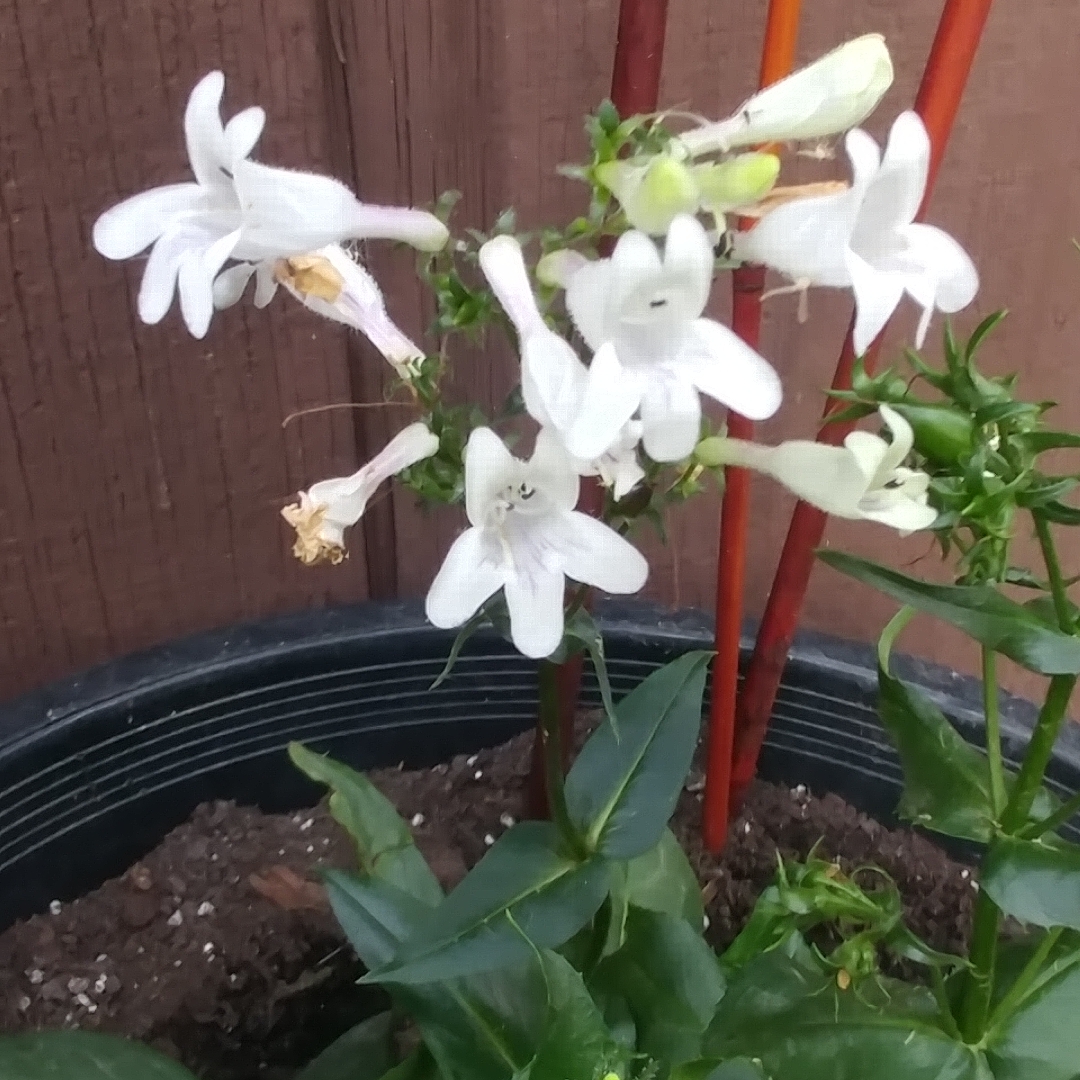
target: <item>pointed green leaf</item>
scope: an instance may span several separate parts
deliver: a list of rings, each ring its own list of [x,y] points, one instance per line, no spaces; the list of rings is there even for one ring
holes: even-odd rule
[[[701,932],[704,911],[699,880],[679,842],[669,828],[664,831],[657,846],[627,862],[625,890],[628,902],[639,908],[666,913],[684,918],[695,931]]]
[[[390,802],[366,776],[337,761],[309,750],[295,741],[289,745],[289,754],[294,764],[311,779],[329,786],[332,792],[329,803],[330,813],[356,841],[360,865],[367,874],[383,879],[430,905],[438,904],[443,898],[442,888],[414,843],[411,831]]]
[[[1026,449],[1036,454],[1055,449],[1064,448],[1080,448],[1080,433],[1045,430],[1037,430],[1028,432],[1018,433],[1011,437],[1020,442]]]
[[[461,626],[453,642],[445,665],[428,690],[432,691],[438,688],[448,677],[452,671],[463,647],[472,636],[485,626],[490,625],[490,621],[486,610],[482,607],[474,615]]]
[[[833,568],[875,588],[901,603],[927,613],[959,628],[979,642],[1005,655],[1027,669],[1044,674],[1080,674],[1080,639],[1071,637],[1048,625],[1022,606],[1010,600],[989,585],[952,586],[931,584],[867,560],[836,551],[818,551],[819,558]]]
[[[0,1076],[5,1080],[194,1080],[193,1074],[172,1059],[137,1042],[104,1034],[76,1031],[53,1031],[0,1036]]]
[[[612,859],[631,859],[657,845],[674,808],[690,764],[700,730],[702,698],[710,652],[690,652],[651,674],[615,707],[619,723],[617,735],[609,723],[602,724],[587,741],[566,779],[566,795],[571,817],[585,835],[591,848]]]
[[[403,1060],[383,1074],[380,1080],[440,1080],[440,1072],[433,1056],[426,1044],[421,1043]]]
[[[980,876],[980,886],[1002,910],[1025,923],[1047,928],[1059,926],[1080,930],[1080,847],[1056,838],[1051,841],[1035,841],[1003,836],[995,839],[989,846]]]
[[[295,1080],[379,1080],[394,1067],[396,1054],[393,1037],[394,1017],[389,1010],[360,1022],[335,1040],[296,1075]]]
[[[580,642],[588,653],[595,672],[605,714],[614,725],[618,734],[617,720],[606,662],[602,634],[591,614],[582,607],[566,622],[565,635],[569,638]]]
[[[637,1050],[672,1064],[689,1061],[701,1055],[702,1037],[724,992],[724,978],[715,955],[697,930],[691,928],[682,917],[630,907],[626,922],[626,940],[621,949],[601,962],[591,981],[607,996],[620,996],[627,1002],[638,1033]]]
[[[371,981],[419,983],[476,973],[527,959],[534,945],[553,948],[565,942],[594,915],[608,891],[607,865],[598,857],[582,862],[565,852],[557,828],[550,822],[522,822],[504,833],[475,868],[409,938],[396,961],[366,977]]]

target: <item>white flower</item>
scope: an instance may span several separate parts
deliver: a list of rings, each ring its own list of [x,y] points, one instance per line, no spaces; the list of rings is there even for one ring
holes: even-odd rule
[[[299,492],[299,502],[282,508],[282,517],[298,531],[293,553],[306,565],[314,565],[324,561],[339,563],[345,556],[344,530],[357,522],[364,512],[373,493],[385,480],[437,452],[440,440],[422,423],[417,421],[399,432],[378,455],[351,476],[320,481],[305,492]]]
[[[751,231],[736,235],[735,257],[773,267],[801,286],[818,285],[853,289],[856,303],[855,352],[861,355],[884,328],[905,291],[924,309],[915,340],[921,346],[934,308],[947,312],[959,311],[973,300],[978,288],[978,271],[958,243],[938,228],[914,222],[925,192],[931,143],[921,120],[914,112],[904,112],[894,122],[883,160],[873,139],[861,129],[850,132],[845,143],[853,170],[853,185],[843,193],[798,199],[769,212]]]
[[[434,250],[446,243],[447,229],[432,215],[413,210],[363,206],[346,186],[328,177],[267,166],[247,160],[265,123],[265,113],[258,106],[241,111],[223,126],[219,114],[224,85],[224,75],[217,70],[204,77],[192,90],[183,121],[188,154],[195,181],[158,187],[129,198],[101,215],[93,228],[94,247],[111,260],[131,258],[152,245],[139,292],[138,316],[148,324],[158,323],[168,311],[178,286],[182,315],[193,336],[204,337],[213,312],[213,280],[229,258],[256,264],[310,252],[349,238],[393,238]]]
[[[557,438],[541,429],[532,458],[527,462],[514,458],[490,428],[473,430],[465,454],[465,498],[470,528],[455,540],[426,597],[426,615],[435,626],[448,629],[465,623],[499,588],[504,590],[514,644],[526,657],[545,658],[557,648],[563,636],[565,581],[567,577],[610,593],[630,594],[642,588],[647,575],[647,561],[632,545],[603,523],[575,510],[580,482]]]
[[[620,500],[638,485],[646,474],[639,461],[637,448],[641,440],[642,428],[640,421],[631,420],[623,427],[610,447],[600,456],[591,460],[571,459],[576,472],[581,476],[596,476],[605,488],[610,488],[616,501]]]
[[[609,446],[628,420],[640,409],[645,450],[656,461],[678,461],[688,456],[699,438],[701,414],[699,390],[751,419],[761,420],[775,413],[782,399],[779,378],[768,363],[727,328],[701,316],[710,294],[713,270],[713,251],[703,226],[693,216],[676,216],[669,229],[663,256],[649,238],[637,230],[623,234],[610,258],[587,263],[570,275],[567,285],[567,306],[579,332],[595,354],[589,373],[589,388],[566,443],[573,456],[592,459]],[[554,412],[556,379],[553,386],[537,385],[546,406]]]
[[[880,34],[867,34],[838,47],[808,66],[767,87],[747,100],[726,120],[704,125],[681,135],[680,140],[686,151],[694,155],[771,142],[788,142],[820,139],[849,130],[863,121],[876,107],[893,81],[893,67],[884,39]]]
[[[253,273],[256,279],[255,306],[265,307],[274,296],[279,283],[311,310],[363,332],[405,380],[415,372],[415,365],[424,359],[424,352],[402,332],[387,314],[382,293],[373,277],[339,245],[328,245],[313,253],[259,264],[240,263],[224,271],[214,282],[214,303],[217,308],[229,307],[239,301]]]
[[[803,500],[827,513],[841,518],[871,520],[896,528],[902,535],[929,528],[938,514],[928,503],[929,475],[902,465],[913,447],[913,431],[905,419],[884,403],[878,409],[892,435],[891,443],[877,435],[858,430],[850,433],[841,447],[797,439],[772,447],[734,439],[716,439],[710,450],[717,463],[751,468],[773,477]]]

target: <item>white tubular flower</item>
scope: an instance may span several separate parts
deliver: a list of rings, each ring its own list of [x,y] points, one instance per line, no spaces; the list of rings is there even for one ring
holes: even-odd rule
[[[359,330],[367,337],[405,380],[411,378],[425,354],[393,321],[387,313],[382,293],[374,278],[339,245],[328,245],[311,254],[255,264],[241,263],[224,271],[214,282],[214,303],[217,308],[229,307],[240,299],[252,275],[256,277],[255,306],[265,307],[274,296],[279,283],[307,307],[325,317]]]
[[[929,475],[902,465],[913,447],[913,432],[907,421],[887,405],[880,405],[879,413],[892,434],[892,442],[865,431],[850,432],[841,448],[799,439],[771,447],[735,439],[717,439],[711,455],[718,463],[750,468],[773,477],[804,501],[836,517],[875,521],[893,527],[902,535],[929,528],[938,514],[928,503]]]
[[[306,565],[315,565],[325,561],[338,564],[345,556],[344,530],[359,521],[372,495],[382,483],[398,473],[437,452],[440,441],[422,422],[415,422],[399,432],[376,457],[351,476],[320,481],[305,492],[299,492],[299,501],[281,509],[282,516],[298,532],[292,553]]]
[[[884,328],[905,291],[924,309],[915,340],[921,347],[934,309],[952,313],[973,301],[979,285],[976,267],[958,243],[942,230],[914,221],[926,189],[931,144],[921,119],[913,112],[904,112],[894,122],[883,159],[874,140],[862,130],[850,131],[845,142],[853,173],[852,186],[843,193],[796,199],[766,214],[754,229],[736,236],[734,254],[738,258],[771,266],[801,286],[818,285],[853,289],[856,303],[855,350],[860,356]]]
[[[603,456],[619,437],[621,430],[636,408],[641,395],[629,381],[612,385],[611,366],[617,364],[612,347],[600,350],[587,369],[571,346],[547,326],[536,304],[519,242],[510,236],[499,236],[482,245],[479,255],[481,269],[518,334],[522,363],[522,391],[527,411],[543,427],[555,430],[573,458],[592,463]],[[606,430],[604,436],[588,440],[583,449],[578,436],[590,413],[605,406],[614,410],[623,420]]]
[[[610,593],[631,594],[643,587],[648,569],[644,556],[608,526],[574,509],[580,482],[556,436],[541,429],[533,455],[528,462],[514,458],[490,428],[473,430],[465,454],[465,497],[470,528],[455,540],[426,597],[426,613],[432,624],[445,629],[465,624],[498,589],[504,590],[514,644],[526,657],[548,657],[561,643],[564,626],[564,594],[566,577]]]
[[[228,259],[257,263],[308,253],[349,238],[393,238],[433,251],[444,245],[448,235],[445,226],[432,215],[414,210],[365,206],[344,185],[328,177],[267,166],[248,160],[265,122],[265,112],[258,106],[241,111],[223,127],[219,113],[225,78],[219,70],[206,75],[192,90],[185,113],[184,130],[194,181],[155,188],[131,197],[103,213],[94,224],[94,247],[108,259],[129,259],[151,246],[138,297],[139,317],[148,324],[157,323],[166,315],[179,288],[181,312],[191,333],[199,339],[206,334],[213,311],[213,281]]]
[[[565,444],[575,457],[593,459],[610,446],[626,422],[640,409],[645,450],[655,461],[678,461],[690,455],[699,437],[701,414],[699,391],[756,421],[772,415],[781,404],[781,388],[777,374],[763,358],[720,323],[701,317],[711,290],[714,252],[703,227],[693,216],[681,215],[671,223],[662,257],[655,244],[641,232],[627,232],[619,240],[611,257],[586,264],[573,273],[567,284],[567,307],[580,333],[595,354],[589,373],[590,385]],[[536,387],[552,412],[558,385]]]
[[[867,34],[838,47],[808,66],[771,85],[750,98],[729,118],[688,131],[680,136],[681,145],[692,156],[769,142],[791,142],[821,139],[847,131],[859,124],[874,110],[893,81],[893,65],[882,34]]]

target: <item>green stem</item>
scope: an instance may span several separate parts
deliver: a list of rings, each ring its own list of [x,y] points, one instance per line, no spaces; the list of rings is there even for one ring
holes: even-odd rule
[[[1007,799],[1001,744],[999,702],[996,672],[996,655],[992,648],[984,645],[982,651],[983,698],[992,803],[995,819],[1001,814],[1005,807]]]
[[[1033,514],[1034,525],[1048,574],[1053,602],[1060,628],[1065,633],[1070,634],[1074,632],[1073,620],[1070,612],[1071,606],[1049,523],[1037,514]]]
[[[1024,828],[1019,834],[1023,839],[1035,839],[1057,829],[1071,819],[1075,814],[1080,813],[1080,791],[1060,806],[1057,811],[1040,821],[1034,822]]]
[[[978,1042],[985,1031],[994,982],[994,970],[996,962],[1000,911],[984,891],[980,891],[975,907],[973,922],[972,941],[969,958],[971,965],[960,1004],[959,1017],[959,1026],[965,1041],[971,1044]]]
[[[550,815],[560,833],[575,854],[582,854],[584,850],[582,839],[571,819],[566,801],[563,768],[560,728],[560,715],[556,665],[543,659],[539,664],[539,733],[543,745],[545,784]]]
[[[1041,972],[1046,961],[1064,931],[1064,927],[1055,927],[1047,931],[1042,940],[1007,993],[998,1004],[989,1020],[987,1027],[991,1029],[995,1028],[1009,1018],[1023,1000],[1034,982]]]

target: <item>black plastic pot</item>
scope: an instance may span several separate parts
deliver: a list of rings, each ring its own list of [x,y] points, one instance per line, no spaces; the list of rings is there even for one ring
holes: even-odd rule
[[[312,803],[319,793],[292,768],[283,749],[297,738],[362,768],[394,764],[423,765],[500,742],[532,725],[535,715],[535,667],[492,633],[472,638],[451,677],[433,692],[429,688],[444,664],[453,635],[430,627],[416,604],[371,604],[284,617],[194,637],[108,664],[0,707],[0,926],[94,887],[129,866],[205,799],[234,799],[277,812]],[[839,794],[872,815],[888,821],[901,791],[899,764],[877,719],[871,650],[816,636],[804,636],[792,652],[760,767],[764,777]],[[611,677],[617,696],[678,653],[711,645],[712,624],[699,612],[669,613],[644,604],[619,604],[600,608]],[[971,741],[983,740],[976,682],[916,661],[898,659],[898,671],[929,688]],[[1048,777],[1060,794],[1080,789],[1080,730],[1073,728],[1061,739]],[[1006,756],[1015,761],[1032,717],[1031,705],[1011,698],[1004,705]],[[587,702],[599,701],[591,676],[584,687]]]

